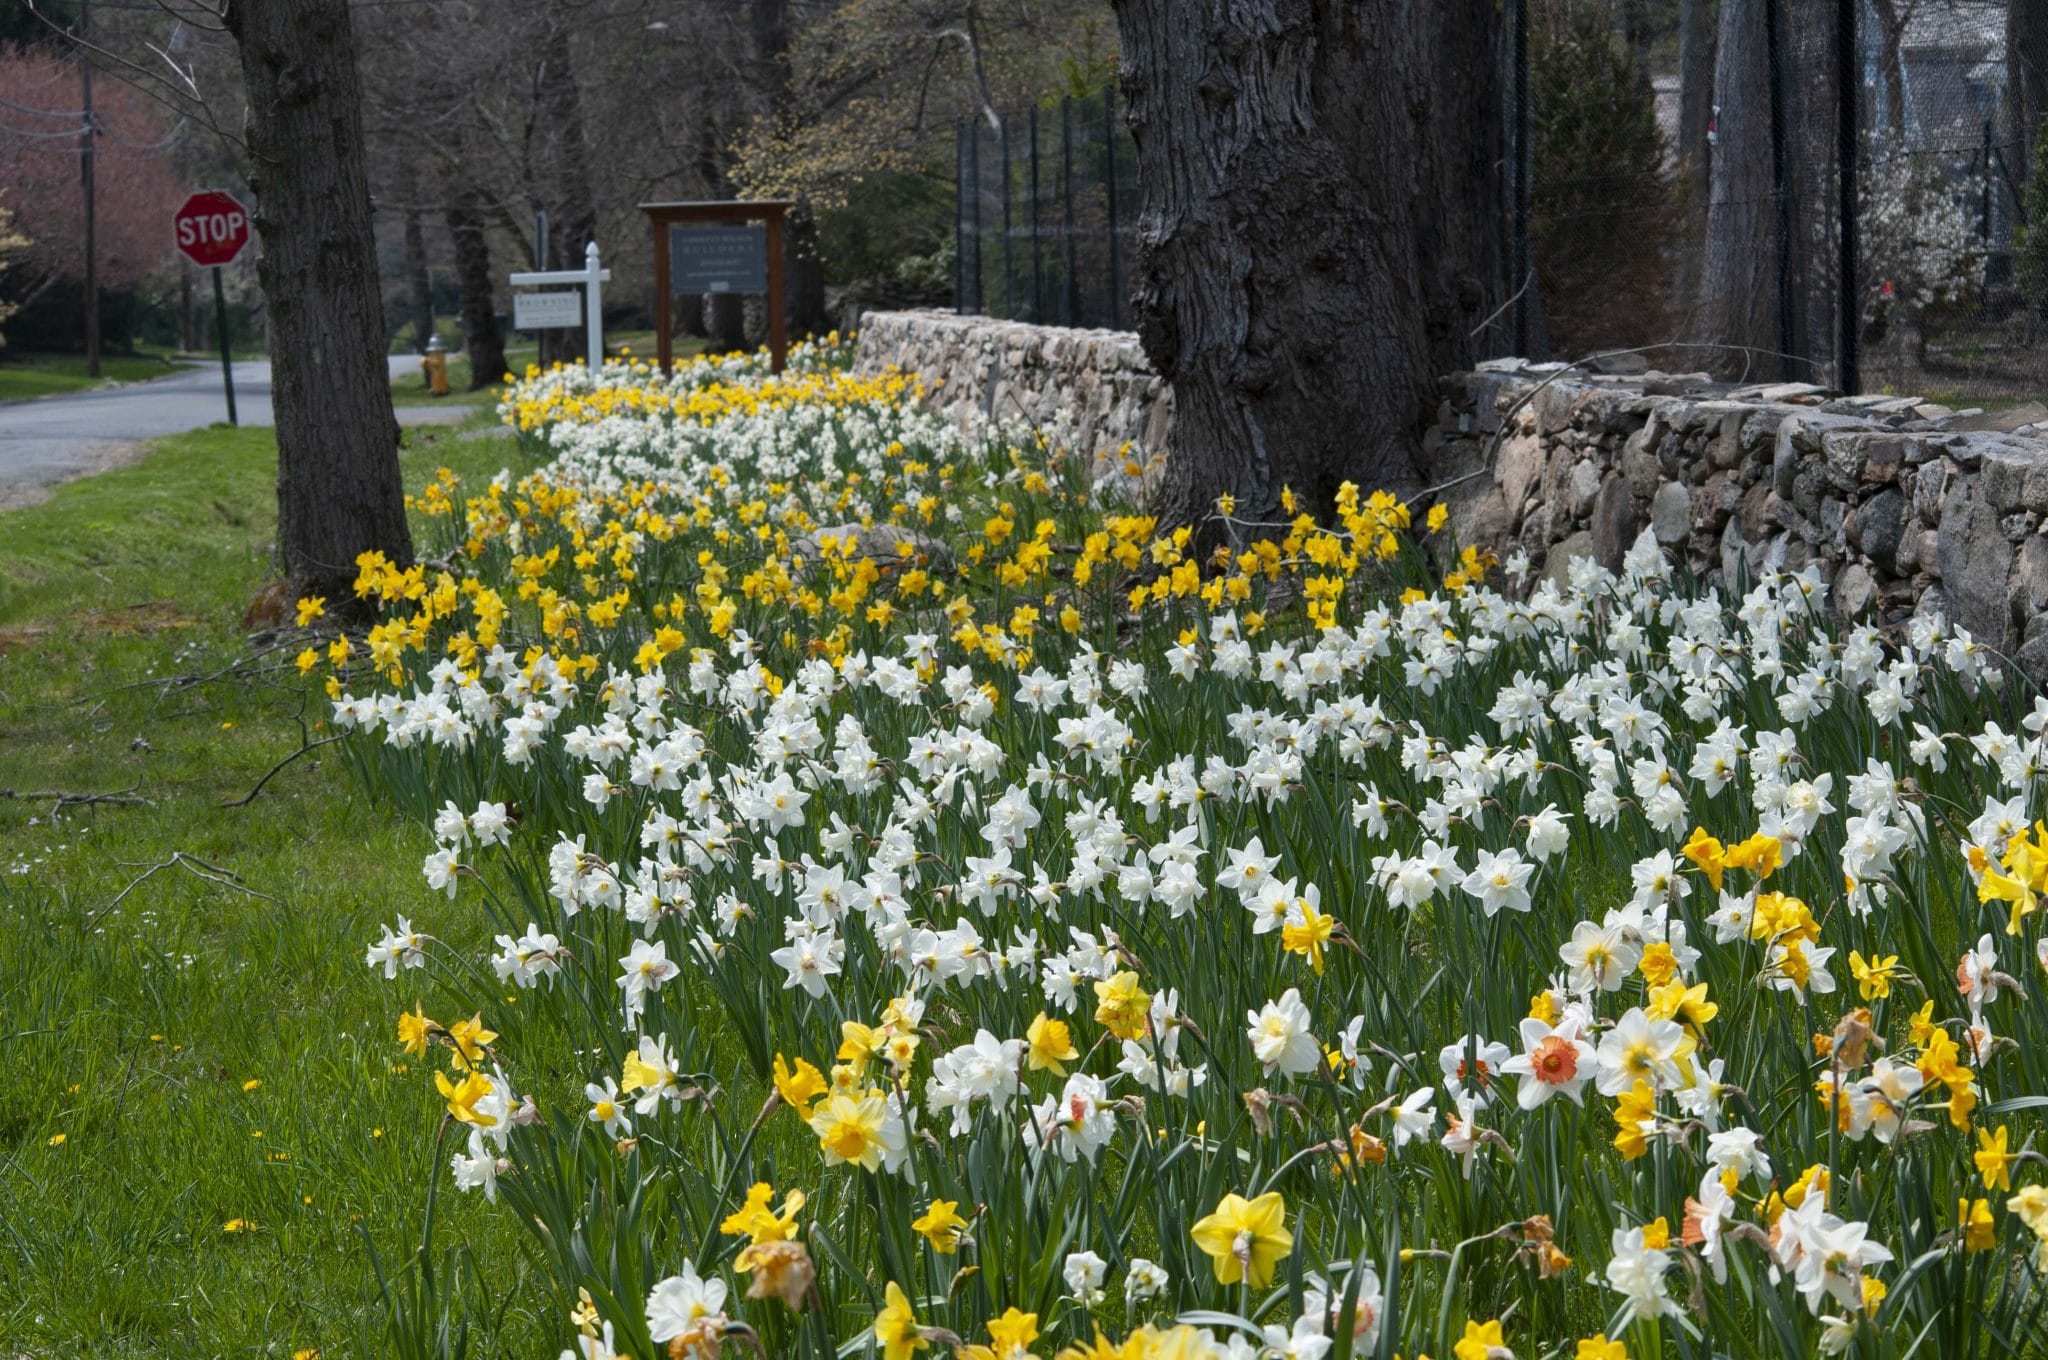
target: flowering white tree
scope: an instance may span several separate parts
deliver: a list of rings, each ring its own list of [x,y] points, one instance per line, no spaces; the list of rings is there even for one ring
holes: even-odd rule
[[[1960,300],[1978,276],[1985,252],[1976,219],[1959,199],[1946,172],[1936,160],[1880,146],[1862,174],[1863,289],[1862,317],[1865,323],[1883,319],[1901,347],[1918,351],[1923,344],[1918,318],[1927,308]]]
[[[4,274],[11,262],[11,253],[28,247],[31,243],[29,239],[13,230],[13,212],[0,202],[0,274]],[[0,298],[0,324],[2,324],[18,310],[18,305]],[[5,334],[0,334],[0,347],[5,345]]]

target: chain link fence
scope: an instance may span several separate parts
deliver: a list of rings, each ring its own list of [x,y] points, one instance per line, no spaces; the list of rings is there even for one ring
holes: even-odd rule
[[[1136,153],[1111,87],[1084,97],[1067,97],[990,118],[961,121],[956,127],[956,303],[957,309],[1061,326],[1127,328],[1134,324],[1127,275],[1137,208]]]
[[[1490,356],[1588,360],[1615,372],[1639,365],[1754,381],[1796,381],[1990,407],[2048,399],[2048,223],[2029,237],[2028,218],[2048,219],[2047,0],[1502,0],[1502,87],[1508,151],[1501,216],[1508,304],[1478,337]],[[1131,233],[1138,214],[1134,149],[1112,90],[958,125],[955,301],[960,310],[1061,325],[1130,327]]]
[[[1653,367],[1918,395],[1952,404],[2005,405],[2048,395],[2048,272],[2032,257],[2048,254],[2048,233],[2027,247],[2028,210],[2048,212],[2048,171],[2029,168],[2038,112],[2024,92],[2030,58],[2010,44],[2015,4],[2047,8],[2041,0],[1703,0],[1621,0],[1613,5],[1512,0],[1506,18],[1511,214],[1513,330],[1520,353],[1568,360],[1637,347]]]

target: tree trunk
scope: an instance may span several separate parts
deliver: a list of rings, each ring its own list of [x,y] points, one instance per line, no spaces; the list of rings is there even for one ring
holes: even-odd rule
[[[728,353],[746,349],[744,297],[735,293],[710,294],[707,310],[708,350],[713,353]]]
[[[536,80],[538,90],[537,115],[547,138],[545,164],[550,191],[548,259],[543,268],[555,270],[581,269],[585,263],[585,250],[596,234],[597,214],[590,170],[591,159],[582,116],[582,101],[570,48],[574,31],[573,16],[551,9]],[[542,362],[572,362],[586,353],[585,329],[581,326],[541,332]]]
[[[816,220],[809,211],[799,206],[785,218],[786,308],[789,333],[795,337],[820,334],[831,328],[825,288],[825,272]]]
[[[1905,138],[1905,112],[1904,77],[1901,47],[1906,27],[1919,0],[1869,0],[1878,28],[1878,64],[1884,92],[1885,129],[1892,152],[1904,151]]]
[[[677,334],[700,338],[709,336],[703,295],[685,294],[673,300],[673,312]]]
[[[1680,93],[1674,149],[1677,220],[1674,260],[1673,297],[1683,300],[1676,310],[1688,314],[1699,293],[1704,222],[1709,204],[1713,146],[1710,136],[1714,115],[1715,29],[1709,0],[1680,0],[1678,41]]]
[[[1764,0],[1721,0],[1715,84],[1719,115],[1701,270],[1699,331],[1708,344],[1737,347],[1707,353],[1705,366],[1728,377],[1777,373],[1778,323],[1776,271],[1779,243],[1773,187],[1773,155],[1770,124],[1770,88]]]
[[[1676,143],[1677,160],[1690,214],[1700,214],[1708,201],[1712,145],[1707,138],[1713,114],[1715,54],[1715,38],[1708,0],[1680,0],[1679,27],[1680,104]]]
[[[461,297],[461,320],[471,372],[470,391],[495,383],[506,369],[505,346],[495,311],[495,289],[484,213],[473,186],[463,186],[455,192],[444,215],[452,240]]]
[[[364,155],[358,75],[348,0],[268,0],[227,5],[224,20],[237,44],[249,98],[246,139],[260,252],[257,265],[268,317],[278,444],[278,554],[293,588],[327,597],[331,611],[342,618],[361,611],[352,590],[358,554],[379,550],[401,566],[412,562],[385,352],[385,331]]]
[[[415,350],[423,355],[435,333],[435,320],[422,214],[416,203],[408,203],[404,216],[404,245],[409,285]]]
[[[1223,492],[1234,494],[1239,519],[1282,519],[1281,490],[1288,487],[1326,514],[1341,483],[1411,492],[1421,487],[1417,441],[1425,416],[1436,408],[1438,377],[1472,362],[1475,327],[1503,298],[1499,36],[1493,0],[1386,0],[1364,7],[1347,0],[1116,0],[1125,111],[1137,144],[1140,250],[1134,280],[1146,356],[1175,391],[1175,421],[1159,509],[1168,522],[1200,523]]]
[[[1789,319],[1785,329],[1798,360],[1786,360],[1785,377],[1808,382],[1817,377],[1811,359],[1816,352],[1833,352],[1833,296],[1827,292],[1835,273],[1838,202],[1836,15],[1832,3],[1781,3],[1785,21],[1788,67],[1797,73],[1782,84],[1787,129],[1783,178],[1790,211],[1779,220],[1792,226],[1786,243]]]

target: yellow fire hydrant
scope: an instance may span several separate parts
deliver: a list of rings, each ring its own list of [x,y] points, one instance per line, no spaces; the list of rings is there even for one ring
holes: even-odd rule
[[[447,396],[450,391],[447,375],[447,356],[445,347],[437,335],[430,339],[422,361],[422,368],[425,385],[432,396]]]

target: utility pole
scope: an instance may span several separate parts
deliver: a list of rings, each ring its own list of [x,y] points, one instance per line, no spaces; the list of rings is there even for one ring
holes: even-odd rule
[[[80,165],[84,213],[85,305],[84,328],[88,376],[96,378],[101,375],[101,345],[96,247],[95,178],[95,124],[90,53],[85,41],[89,30],[89,0],[81,0],[77,29],[83,116],[80,147]]]

